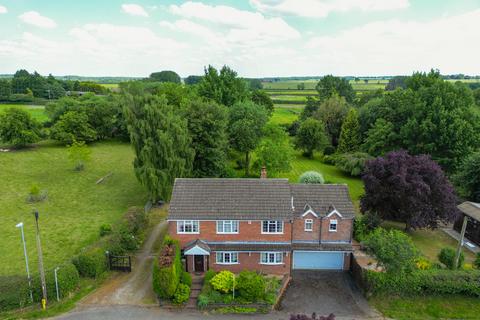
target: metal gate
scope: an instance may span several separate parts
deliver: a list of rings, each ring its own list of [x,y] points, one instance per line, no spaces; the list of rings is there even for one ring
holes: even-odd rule
[[[127,272],[131,272],[131,257],[129,256],[117,256],[109,255],[108,257],[109,269],[112,270],[122,271]]]

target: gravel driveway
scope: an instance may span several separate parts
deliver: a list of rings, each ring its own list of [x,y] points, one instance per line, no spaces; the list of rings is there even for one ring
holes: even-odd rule
[[[356,287],[348,273],[344,272],[310,271],[295,271],[293,274],[293,280],[284,297],[282,304],[282,311],[288,313],[300,313],[311,314],[314,312],[319,315],[326,315],[333,313],[338,317],[343,317],[355,319],[362,318],[378,318],[379,314],[370,307],[365,299]]]

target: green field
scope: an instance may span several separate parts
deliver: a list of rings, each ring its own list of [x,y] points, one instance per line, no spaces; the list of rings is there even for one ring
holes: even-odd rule
[[[36,105],[13,104],[12,104],[0,104],[0,113],[4,111],[3,110],[14,107],[22,109],[28,111],[34,119],[38,120],[40,122],[44,122],[48,120],[48,116],[46,114],[44,110],[44,106]]]
[[[0,233],[2,237],[0,241],[0,250],[3,262],[0,266],[0,275],[11,274],[24,274],[25,269],[20,232],[15,226],[18,222],[24,221],[25,225],[27,248],[32,270],[37,271],[33,209],[38,209],[40,213],[40,225],[45,265],[47,269],[57,264],[69,259],[83,247],[91,243],[98,238],[100,224],[116,222],[124,213],[127,208],[133,205],[143,205],[146,198],[143,189],[136,180],[132,167],[133,153],[130,145],[117,142],[104,142],[91,145],[92,161],[87,164],[84,172],[74,172],[67,158],[66,148],[49,142],[43,142],[38,146],[30,149],[0,154],[0,203],[1,213]],[[31,204],[25,202],[32,184],[36,184],[43,190],[48,190],[48,199],[41,203]],[[114,174],[103,183],[97,185],[96,181],[111,172]]]
[[[272,96],[282,96],[286,95],[289,96],[293,95],[300,96],[317,96],[318,94],[319,93],[315,90],[266,90],[267,93]]]
[[[276,105],[273,113],[271,119],[270,117],[270,122],[276,124],[281,125],[290,124],[296,120],[297,120],[299,116],[303,109],[303,107],[295,106]]]
[[[100,84],[101,86],[111,89],[118,88],[119,86],[119,84],[117,83],[110,83],[106,84]]]

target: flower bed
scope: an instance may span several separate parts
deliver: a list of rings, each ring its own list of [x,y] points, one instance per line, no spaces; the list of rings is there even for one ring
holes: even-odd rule
[[[208,271],[205,275],[203,288],[198,298],[198,307],[202,309],[215,310],[222,313],[265,313],[269,311],[276,302],[281,283],[279,279],[275,277],[268,277],[257,273],[253,271],[244,271],[236,275],[228,271],[223,271],[216,273],[213,271]]]

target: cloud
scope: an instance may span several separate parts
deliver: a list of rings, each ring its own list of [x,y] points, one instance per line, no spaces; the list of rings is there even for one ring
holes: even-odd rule
[[[266,18],[262,13],[241,10],[228,6],[223,5],[213,6],[198,2],[187,1],[181,5],[171,5],[169,8],[170,12],[189,20],[194,19],[215,25],[226,31],[225,33],[229,36],[229,40],[242,42],[251,41],[270,41],[292,39],[299,38],[301,34],[282,19],[277,17],[271,18]]]
[[[37,27],[51,29],[51,28],[55,28],[57,25],[55,21],[47,17],[43,16],[37,12],[35,11],[29,11],[19,15],[19,19],[23,21],[24,23],[32,25]]]
[[[262,12],[270,13],[296,15],[297,16],[323,18],[334,12],[345,12],[355,10],[366,11],[383,11],[401,9],[409,7],[409,0],[343,0],[339,1],[333,0],[250,0],[250,4],[256,9]]]
[[[0,5],[0,14],[3,14],[8,12],[7,8],[4,6]]]
[[[139,16],[148,17],[149,15],[145,9],[140,5],[136,4],[122,4],[121,7],[123,12],[133,16]]]

